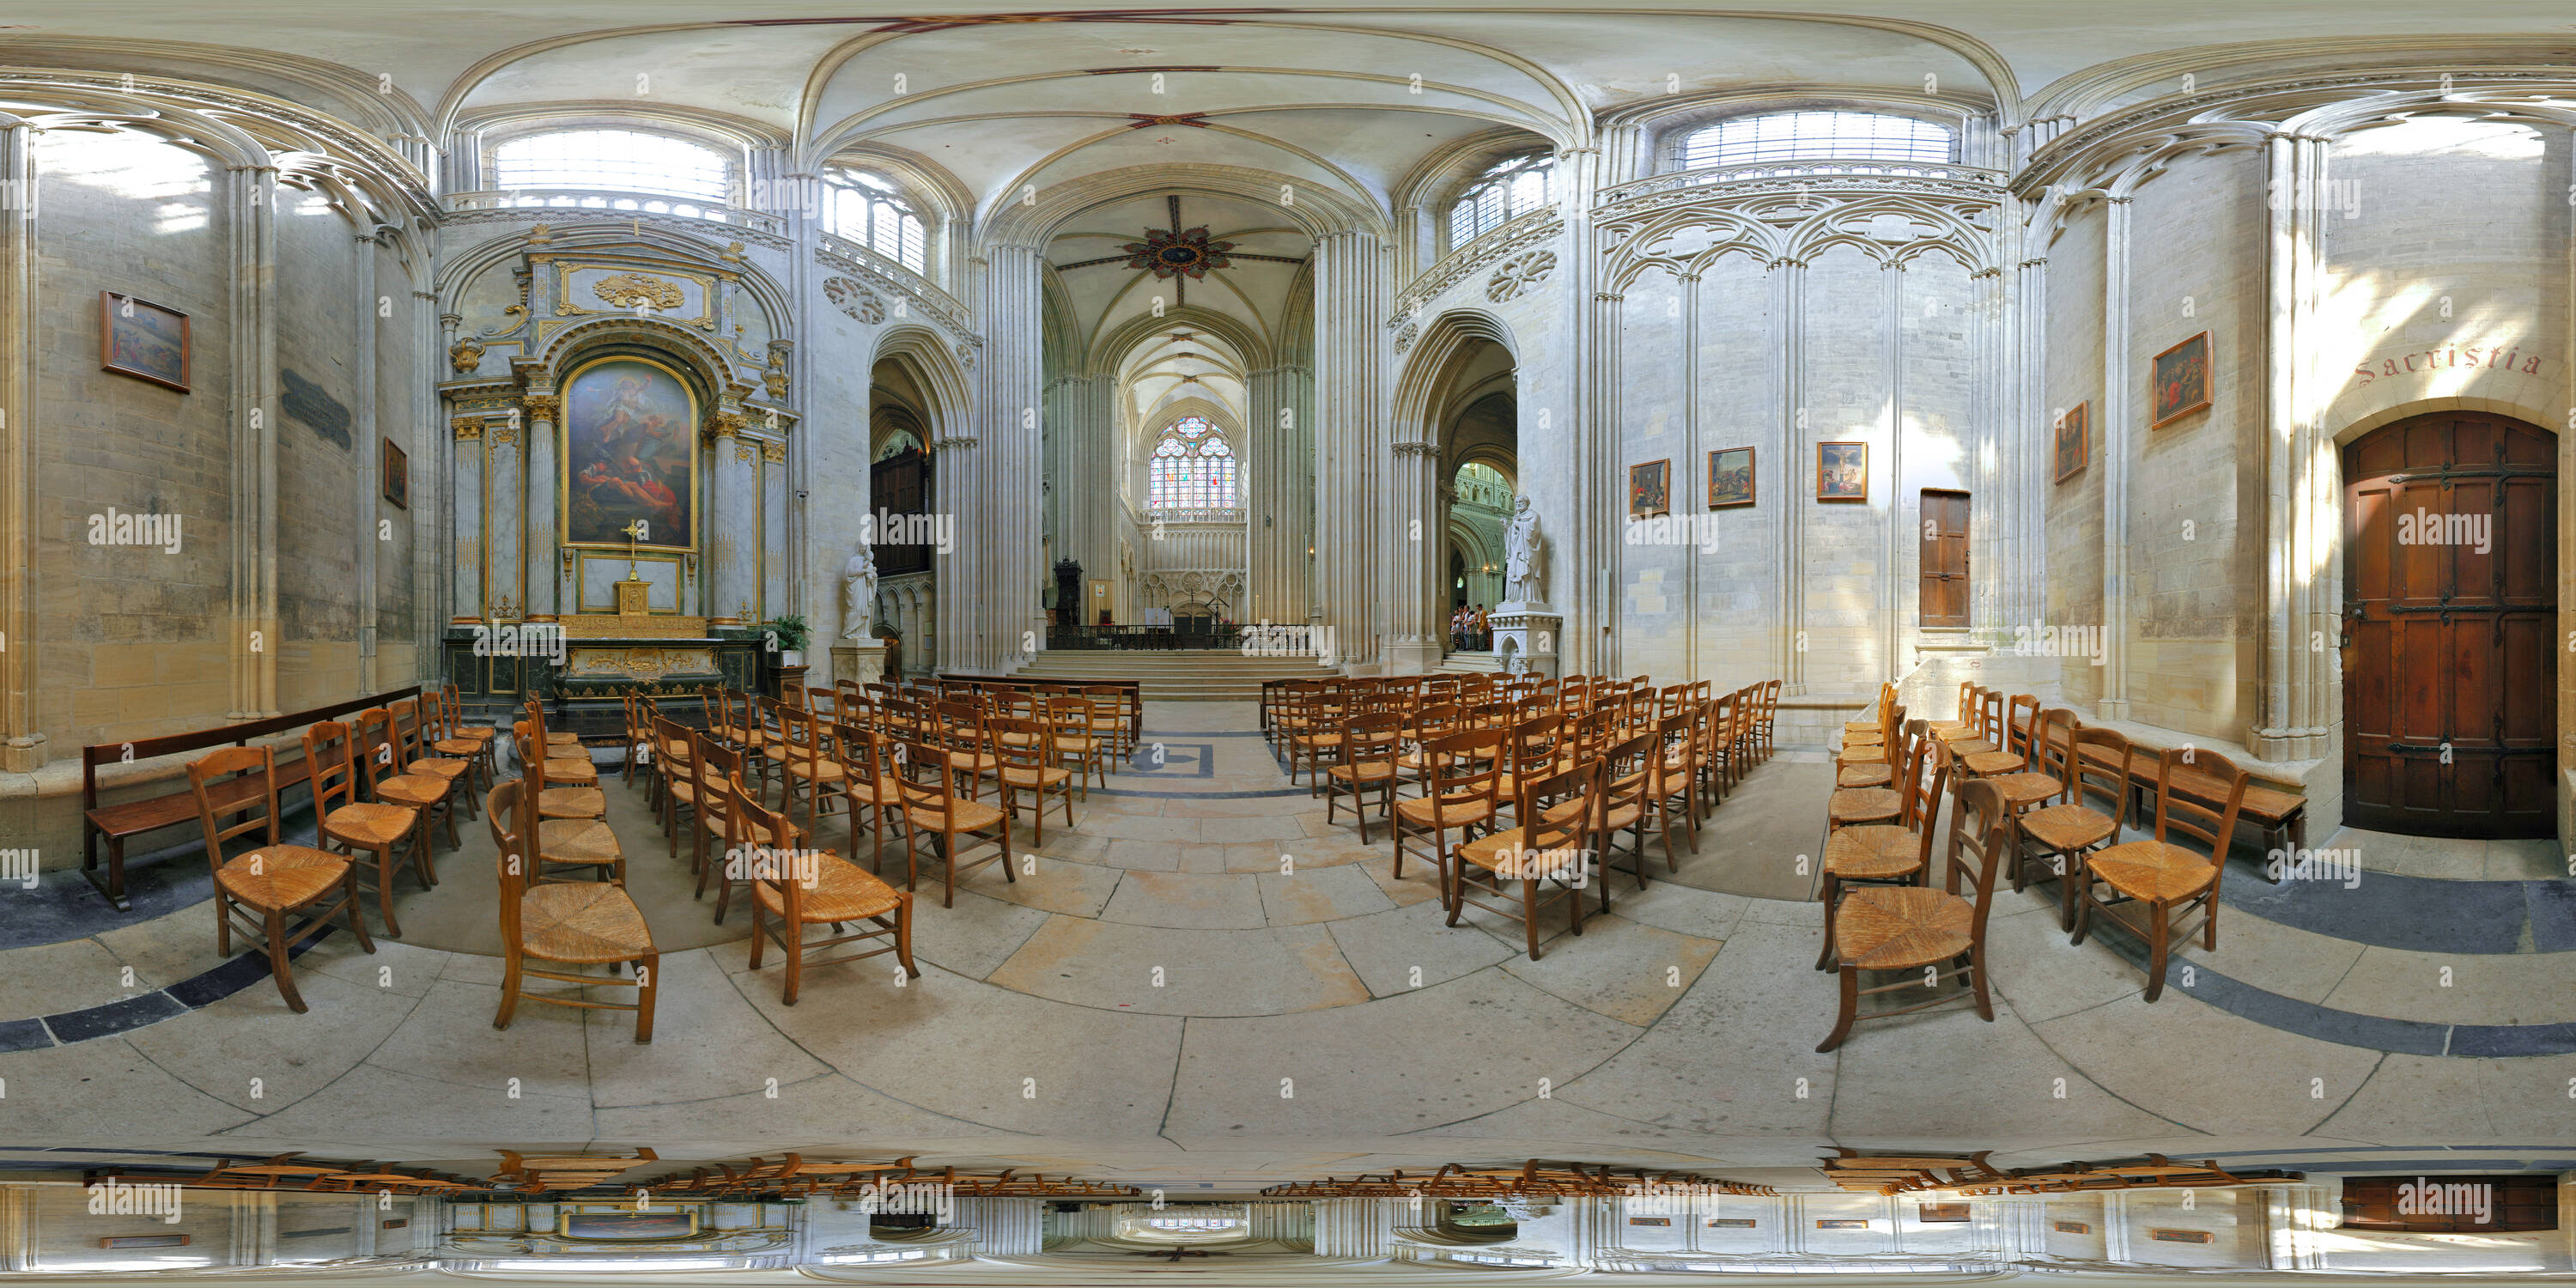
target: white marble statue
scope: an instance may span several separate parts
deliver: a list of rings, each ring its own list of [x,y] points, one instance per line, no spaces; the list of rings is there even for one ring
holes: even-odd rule
[[[870,640],[875,596],[879,578],[869,550],[863,543],[846,563],[844,573],[844,640]]]
[[[1545,545],[1538,531],[1538,518],[1527,495],[1516,496],[1514,511],[1505,534],[1506,562],[1506,596],[1511,601],[1534,603],[1542,601],[1545,570]]]

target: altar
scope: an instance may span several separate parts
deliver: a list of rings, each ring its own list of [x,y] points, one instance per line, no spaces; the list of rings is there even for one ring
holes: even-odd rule
[[[469,714],[498,720],[533,695],[545,703],[550,729],[574,732],[595,745],[611,744],[622,734],[624,695],[683,699],[665,713],[695,727],[704,724],[693,701],[711,687],[762,692],[766,636],[762,629],[649,610],[641,581],[618,584],[620,613],[576,615],[556,622],[458,625],[446,632],[447,669]]]

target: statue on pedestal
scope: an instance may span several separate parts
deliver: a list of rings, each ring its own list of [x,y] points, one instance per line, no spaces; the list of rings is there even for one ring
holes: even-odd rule
[[[1534,603],[1542,601],[1545,570],[1545,546],[1538,530],[1538,520],[1527,495],[1515,497],[1514,511],[1505,534],[1506,562],[1506,599],[1513,602]]]
[[[879,579],[869,548],[863,543],[845,564],[843,593],[844,625],[843,638],[849,640],[866,640],[872,638],[873,603]]]

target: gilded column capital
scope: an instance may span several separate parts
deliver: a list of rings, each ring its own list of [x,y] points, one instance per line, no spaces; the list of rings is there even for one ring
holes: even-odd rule
[[[734,448],[734,457],[738,462],[750,463],[757,459],[758,454],[752,444],[743,442],[737,441]]]
[[[452,418],[451,427],[455,439],[460,441],[469,440],[480,440],[483,436],[483,420],[478,417],[463,416]]]
[[[709,439],[719,438],[739,435],[744,426],[744,414],[739,410],[727,408],[719,410],[713,414],[707,432]]]
[[[554,394],[527,394],[519,400],[529,420],[554,421],[559,413],[560,399]]]
[[[763,461],[773,463],[783,463],[786,459],[786,444],[782,442],[763,442],[760,449]]]

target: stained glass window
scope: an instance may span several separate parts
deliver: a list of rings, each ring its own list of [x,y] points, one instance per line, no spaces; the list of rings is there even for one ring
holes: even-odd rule
[[[1162,432],[1149,464],[1149,509],[1230,509],[1237,505],[1237,460],[1227,439],[1211,422],[1201,417],[1191,416],[1178,419]]]

